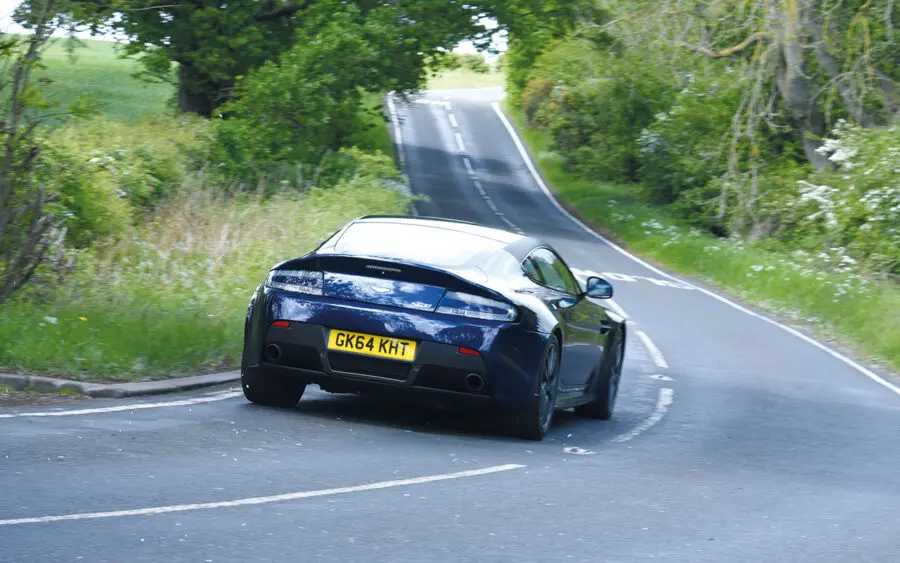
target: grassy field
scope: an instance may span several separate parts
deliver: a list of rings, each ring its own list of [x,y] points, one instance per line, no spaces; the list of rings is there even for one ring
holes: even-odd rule
[[[846,343],[859,355],[888,369],[900,370],[900,288],[893,284],[872,282],[850,273],[827,273],[813,266],[814,257],[800,254],[775,253],[744,245],[723,241],[685,226],[664,210],[650,206],[639,198],[632,187],[592,181],[574,177],[565,171],[561,157],[553,152],[549,134],[526,128],[523,114],[509,106],[507,99],[504,107],[536,158],[538,165],[558,196],[576,210],[585,219],[602,228],[636,254],[657,262],[670,269],[703,281],[757,305],[783,319],[798,322],[810,328],[821,338]]]
[[[96,40],[82,40],[74,52],[74,62],[64,45],[67,39],[58,38],[49,46],[44,57],[44,62],[47,68],[36,73],[37,77],[50,78],[53,82],[44,86],[47,99],[67,105],[80,96],[89,95],[101,103],[101,109],[107,116],[132,123],[144,117],[158,115],[170,111],[169,102],[176,91],[171,84],[150,84],[131,75],[140,68],[135,60],[117,58],[116,43]]]

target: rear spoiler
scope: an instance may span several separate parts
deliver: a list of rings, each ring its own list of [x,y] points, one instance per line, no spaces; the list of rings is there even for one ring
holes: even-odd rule
[[[458,291],[506,302],[511,302],[507,297],[496,291],[453,272],[425,265],[381,258],[363,256],[325,255],[308,254],[308,255],[279,263],[271,269],[312,269],[320,271],[394,280],[442,287],[452,291]]]

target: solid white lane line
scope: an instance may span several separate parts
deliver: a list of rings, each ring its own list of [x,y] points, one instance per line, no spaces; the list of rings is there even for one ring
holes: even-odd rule
[[[640,330],[635,331],[650,354],[655,364],[659,367],[665,369],[669,367],[662,354],[646,333]]]
[[[363,485],[308,491],[261,497],[254,497],[228,501],[177,505],[104,512],[84,513],[0,520],[0,526],[25,524],[46,523],[61,521],[112,518],[131,516],[142,516],[168,513],[264,504],[375,490],[472,477],[520,469],[527,466],[516,464],[507,464],[462,472],[372,483]]]
[[[140,403],[107,407],[54,411],[11,413],[0,413],[0,419],[9,418],[52,417],[82,415],[129,411],[156,408],[184,406],[221,401],[237,397],[242,395],[242,391],[231,391],[218,394],[179,400],[153,403]]]
[[[404,146],[402,132],[397,114],[396,107],[393,98],[393,92],[387,93],[387,103],[390,117],[393,125],[394,133],[394,140],[397,148],[398,158],[400,162],[401,169],[405,169],[405,157],[403,147]]]
[[[546,186],[512,125],[501,110],[499,103],[495,102],[491,105],[507,130],[531,174],[541,190],[556,208],[586,232],[605,243],[616,251],[651,271],[668,279],[688,286],[733,308],[781,329],[827,353],[891,391],[900,396],[900,386],[895,385],[858,363],[816,340],[788,326],[746,308],[724,297],[704,288],[695,285],[661,270],[625,250],[593,230],[565,210]]]
[[[621,443],[626,442],[636,437],[656,425],[664,418],[667,413],[669,408],[673,401],[674,391],[669,388],[660,388],[657,404],[652,414],[633,429],[612,439],[612,442]]]
[[[458,133],[455,133],[455,137],[457,144],[458,147],[461,152],[466,152],[466,148],[462,137],[460,133],[456,132]]]
[[[395,92],[392,91],[387,93],[387,104],[394,131],[396,148],[401,171],[408,190],[410,183],[406,171],[405,146],[403,140],[402,131],[400,126],[395,104],[393,98]],[[410,211],[413,216],[420,216],[413,202],[410,205]]]
[[[473,168],[470,160],[468,157],[464,157],[463,160],[465,166],[469,175],[473,177],[475,176],[475,172]]]
[[[454,128],[458,128],[458,123],[453,113],[451,111],[448,115],[451,125]]]

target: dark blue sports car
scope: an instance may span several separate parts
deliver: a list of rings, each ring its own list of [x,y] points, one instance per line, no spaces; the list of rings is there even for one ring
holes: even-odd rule
[[[252,297],[246,318],[242,366],[242,387],[247,400],[263,405],[289,407],[297,404],[309,383],[335,393],[403,392],[440,403],[457,402],[499,408],[516,436],[540,441],[551,426],[554,409],[574,407],[578,415],[607,420],[613,412],[623,366],[626,334],[625,320],[600,304],[614,293],[609,282],[592,276],[583,288],[551,246],[534,238],[466,222],[417,217],[367,216],[350,222],[309,254],[275,265]]]

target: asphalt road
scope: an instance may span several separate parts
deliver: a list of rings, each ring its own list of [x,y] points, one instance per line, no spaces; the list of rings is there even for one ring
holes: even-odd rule
[[[616,304],[628,314],[632,332],[617,413],[611,421],[586,421],[560,412],[549,437],[539,444],[500,436],[486,414],[437,411],[357,397],[332,396],[311,388],[295,410],[266,409],[247,404],[236,389],[216,389],[142,400],[96,401],[0,410],[0,561],[422,561],[900,561],[900,391],[784,329],[725,302],[698,286],[679,283],[631,258],[587,232],[548,200],[493,105],[497,91],[460,93],[431,92],[426,100],[396,104],[397,126],[413,191],[432,198],[416,206],[418,213],[473,220],[548,237],[575,269],[602,273],[615,281]]]

